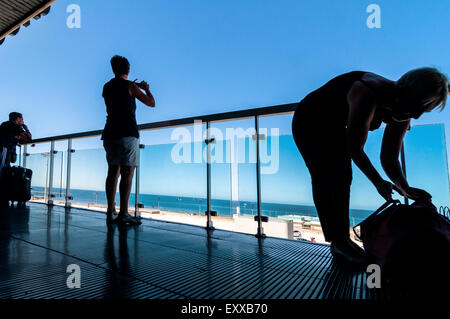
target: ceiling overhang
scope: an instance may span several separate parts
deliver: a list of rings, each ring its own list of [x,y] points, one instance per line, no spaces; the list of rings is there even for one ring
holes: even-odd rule
[[[14,36],[18,34],[21,28],[30,26],[32,19],[37,20],[49,13],[51,6],[56,0],[0,0],[0,45],[4,43],[6,36]]]

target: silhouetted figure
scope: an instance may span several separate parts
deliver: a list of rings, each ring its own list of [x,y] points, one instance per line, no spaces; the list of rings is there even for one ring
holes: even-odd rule
[[[448,78],[434,68],[420,68],[408,72],[395,82],[370,72],[355,71],[347,73],[334,78],[318,89],[307,95],[298,105],[293,117],[292,126],[293,138],[310,172],[312,183],[313,198],[326,241],[331,242],[331,251],[334,257],[352,262],[360,263],[364,261],[364,250],[349,239],[349,205],[352,176],[351,159],[373,184],[381,196],[387,199],[391,198],[393,188],[410,198],[432,197],[426,191],[409,186],[403,174],[398,160],[404,135],[409,127],[411,118],[417,119],[425,112],[429,112],[438,107],[442,110],[445,106],[448,93]],[[386,123],[381,150],[381,163],[386,174],[395,185],[383,179],[371,163],[364,151],[364,146],[369,132],[379,128],[382,122]]]
[[[2,177],[3,169],[10,166],[11,163],[15,163],[17,160],[16,145],[31,142],[32,136],[27,127],[24,123],[22,114],[17,112],[13,112],[9,114],[9,121],[3,122],[0,126],[0,188],[2,188],[2,195],[4,195],[4,187],[11,187]],[[0,199],[0,205],[4,206],[9,204],[7,199]]]
[[[22,114],[17,112],[13,112],[9,114],[9,121],[3,122],[0,126],[0,170],[6,166],[10,166],[10,162],[15,163],[17,157],[16,150],[16,146],[19,144],[31,142],[32,136],[27,127],[24,123]]]
[[[149,85],[144,81],[138,83],[129,81],[128,76],[130,68],[130,64],[126,58],[116,55],[111,60],[111,64],[115,77],[105,84],[103,90],[103,97],[105,101],[107,113],[107,119],[102,138],[108,164],[108,175],[106,181],[106,194],[108,203],[107,216],[107,221],[114,221],[117,216],[119,222],[134,224],[140,224],[140,221],[128,214],[128,203],[131,190],[134,171],[138,163],[139,134],[135,116],[136,106],[135,97],[147,106],[154,107],[155,103],[154,99],[149,89]],[[118,216],[115,210],[115,197],[119,175],[122,177],[119,186],[120,196],[120,210]]]

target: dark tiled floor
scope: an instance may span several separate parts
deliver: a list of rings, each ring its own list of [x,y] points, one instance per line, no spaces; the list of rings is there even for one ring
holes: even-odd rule
[[[305,242],[272,238],[258,239],[254,236],[217,230],[211,232],[199,227],[147,220],[139,227],[106,226],[104,213],[76,209],[66,210],[61,207],[49,208],[45,205],[29,203],[27,208],[12,208],[0,210],[0,298],[162,298],[166,299],[197,298],[247,298],[280,299],[317,298],[377,299],[383,297],[383,292],[366,288],[364,272],[343,268],[333,262],[327,246]],[[69,264],[78,264],[81,269],[81,288],[67,289],[66,281],[69,275],[65,270]]]

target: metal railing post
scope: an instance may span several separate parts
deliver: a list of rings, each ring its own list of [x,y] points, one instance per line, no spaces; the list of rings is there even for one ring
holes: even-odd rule
[[[137,156],[138,162],[138,164],[136,168],[135,183],[135,217],[137,218],[141,218],[140,208],[143,208],[143,203],[142,205],[139,201],[140,189],[140,160],[141,152],[140,150],[145,148],[145,144],[139,144],[138,152]]]
[[[53,173],[54,163],[54,159],[55,149],[54,151],[55,145],[55,141],[51,141],[51,147],[49,156],[50,156],[49,178],[48,185],[48,197],[47,204],[49,205],[53,205],[53,189],[52,191],[53,185]]]
[[[261,205],[261,195],[260,174],[260,164],[259,143],[259,118],[256,114],[255,119],[256,141],[256,168],[257,200],[257,222],[258,224],[256,237],[261,238],[261,237],[265,237],[264,231],[262,226]]]
[[[26,168],[26,164],[27,160],[26,161],[27,155],[27,145],[26,143],[23,147],[22,162],[22,167]]]
[[[66,174],[66,188],[65,201],[65,205],[66,209],[71,207],[71,202],[70,202],[73,198],[70,194],[71,171],[71,162],[72,154],[74,151],[72,148],[72,139],[68,139],[67,157],[67,161],[66,170],[67,170]]]
[[[207,151],[206,149],[207,157],[207,209],[206,213],[207,217],[207,220],[206,229],[214,229],[213,224],[211,217],[212,213],[211,208],[211,172],[210,145],[214,140],[215,139],[210,139],[210,123],[208,120],[206,123],[206,140],[205,140]]]

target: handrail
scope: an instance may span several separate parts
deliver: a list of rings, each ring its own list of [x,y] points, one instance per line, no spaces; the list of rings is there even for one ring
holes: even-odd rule
[[[213,121],[248,118],[256,116],[271,115],[279,115],[284,113],[288,114],[294,112],[298,104],[299,103],[289,103],[291,104],[286,104],[241,110],[219,113],[183,118],[149,123],[138,125],[138,130],[147,130],[172,127],[193,124],[195,120],[201,120],[202,122]],[[104,130],[95,130],[83,132],[63,135],[41,138],[32,140],[29,144],[48,142],[62,140],[96,136],[101,135]]]
[[[256,154],[259,154],[259,149],[258,118],[262,116],[266,116],[288,114],[292,113],[296,110],[298,103],[285,104],[218,113],[202,115],[163,121],[149,123],[138,125],[138,130],[142,131],[156,129],[180,126],[193,125],[196,121],[205,122],[208,129],[211,122],[243,119],[248,118],[253,118],[255,122],[256,138]],[[97,136],[101,135],[104,130],[96,130],[36,139],[27,144],[33,144],[37,143],[50,142],[50,174],[47,198],[47,204],[52,205],[53,203],[52,197],[53,165],[54,147],[55,141],[67,140],[68,144],[67,153],[67,164],[66,169],[67,175],[65,196],[66,200],[65,206],[70,208],[73,198],[70,194],[71,154],[74,150],[72,148],[72,139]],[[261,222],[267,221],[267,217],[261,215],[261,206],[259,174],[260,175],[259,156],[257,156],[256,170],[257,182],[257,199],[258,215],[255,219],[258,223],[257,237],[265,237]],[[140,217],[139,208],[143,207],[139,202],[139,169],[136,172],[135,212],[136,216]],[[208,202],[208,210],[205,212],[208,216],[207,229],[214,229],[210,218],[212,215],[209,202],[212,197],[208,188],[207,194]],[[450,208],[446,206],[440,206],[439,213],[450,219]],[[404,150],[402,146],[402,171],[406,177],[405,157]],[[207,163],[207,184],[210,185],[210,167]],[[26,167],[26,156],[31,154],[26,153],[26,144],[23,150],[24,156],[23,166]],[[208,144],[209,137],[204,141]]]
[[[258,117],[293,113],[297,109],[298,103],[287,104],[263,107],[219,113],[203,115],[149,123],[138,125],[138,130],[142,131],[170,127],[192,125],[198,121],[202,123],[205,122],[208,129],[211,122],[243,119],[252,117],[255,121],[257,147],[259,147],[258,138]],[[28,143],[32,146],[37,143],[50,142],[51,149],[50,154],[50,181],[48,189],[47,199],[47,205],[53,205],[52,183],[53,179],[53,161],[55,141],[67,140],[68,144],[67,159],[67,163],[66,200],[65,207],[70,207],[73,198],[70,194],[71,154],[74,151],[71,146],[73,139],[97,136],[102,134],[103,130],[96,130],[77,133],[35,139]],[[139,169],[136,170],[135,207],[135,216],[140,217],[139,208],[143,207],[139,200]],[[261,223],[268,220],[261,215],[260,196],[258,196],[258,237],[265,237]],[[208,210],[204,213],[208,215],[207,229],[214,229],[211,218],[213,211],[210,210],[210,205],[208,204]],[[207,168],[207,184],[210,185],[210,165],[208,159]],[[27,154],[27,146],[25,143],[24,151],[24,159],[23,166],[26,167],[25,163]],[[259,156],[257,156],[257,174],[259,174]],[[209,191],[207,193],[208,202],[210,204],[211,195]],[[260,193],[260,185],[258,182],[258,193]],[[257,153],[259,154],[258,148]]]

